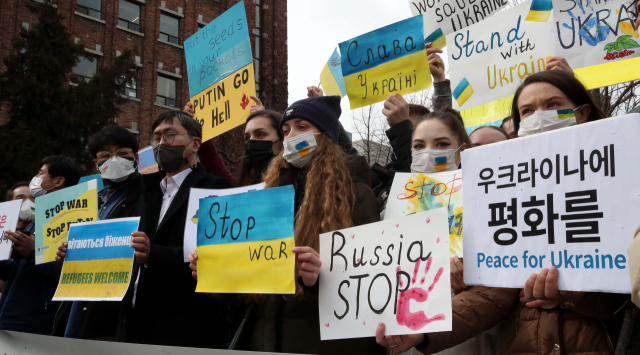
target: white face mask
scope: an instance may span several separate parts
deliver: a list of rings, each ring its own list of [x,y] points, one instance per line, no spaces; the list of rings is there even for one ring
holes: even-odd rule
[[[114,156],[108,160],[101,163],[98,168],[100,174],[103,179],[109,180],[115,182],[119,182],[124,181],[127,177],[135,172],[135,162],[124,158]]]
[[[412,152],[412,157],[411,172],[414,173],[427,173],[425,174],[447,171],[452,171],[458,169],[457,165],[455,162],[455,154],[462,146],[462,145],[456,149],[424,149]]]
[[[522,137],[555,130],[561,128],[572,126],[577,124],[575,113],[581,106],[575,109],[566,109],[554,110],[536,111],[529,116],[521,120],[518,132],[518,137]]]
[[[24,221],[31,221],[35,220],[35,203],[29,199],[25,199],[27,200],[24,200],[21,206],[19,213],[19,219],[23,220]]]
[[[49,191],[44,189],[40,186],[45,179],[41,178],[37,177],[33,177],[31,181],[29,186],[31,195],[34,197],[39,197],[44,195]],[[47,180],[52,180],[50,179],[46,179]]]
[[[317,149],[317,145],[314,134],[320,134],[309,131],[292,138],[286,139],[283,143],[284,147],[283,158],[292,165],[297,168],[302,168],[313,158],[315,150]]]

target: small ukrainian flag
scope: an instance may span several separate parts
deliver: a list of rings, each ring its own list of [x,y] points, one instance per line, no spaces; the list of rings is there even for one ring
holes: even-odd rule
[[[558,118],[560,119],[564,119],[571,118],[575,117],[574,110],[572,109],[559,109],[561,110],[557,110]]]
[[[343,97],[347,94],[341,67],[341,58],[336,48],[333,54],[329,60],[325,64],[320,76],[320,81],[326,96],[338,96]]]
[[[446,170],[447,157],[445,156],[440,156],[435,158],[435,169],[438,171],[442,171]]]
[[[431,48],[438,48],[440,49],[446,46],[446,37],[444,36],[441,28],[438,28],[438,29],[429,35],[425,40],[425,44],[428,43],[432,43]]]
[[[469,83],[466,78],[463,78],[461,82],[457,86],[453,92],[453,96],[456,100],[459,106],[462,107],[471,96],[473,95],[474,91],[472,87]]]
[[[526,21],[547,22],[548,19],[553,9],[552,0],[533,0],[530,10],[526,18]]]
[[[310,146],[308,142],[306,141],[302,141],[304,142],[297,143],[295,147],[299,154],[303,157],[309,153],[310,151]]]

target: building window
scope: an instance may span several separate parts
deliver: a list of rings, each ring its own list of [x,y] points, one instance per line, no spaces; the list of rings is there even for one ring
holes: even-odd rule
[[[255,18],[256,28],[254,32],[256,36],[255,37],[254,60],[254,71],[255,77],[256,93],[257,97],[261,98],[261,88],[260,83],[261,75],[261,33],[262,35],[261,26],[261,19],[262,15],[261,10],[261,0],[255,0],[256,4],[256,14]]]
[[[77,8],[77,12],[99,19],[101,19],[101,5],[102,0],[78,0]]]
[[[122,27],[130,29],[135,31],[140,32],[140,6],[124,0],[119,0],[119,14],[118,25]]]
[[[137,68],[136,71],[132,79],[132,82],[125,85],[125,95],[129,97],[137,97],[137,83],[139,74],[139,70]]]
[[[162,105],[171,106],[176,107],[176,80],[161,76],[158,76],[157,91],[157,96],[156,103]]]
[[[199,30],[205,27],[207,25],[199,23],[198,24],[198,28]]]
[[[98,58],[92,57],[82,57],[79,63],[74,67],[72,72],[74,77],[80,82],[89,82],[96,72],[98,67]]]
[[[164,14],[160,14],[160,30],[159,39],[170,43],[179,44],[179,19]]]

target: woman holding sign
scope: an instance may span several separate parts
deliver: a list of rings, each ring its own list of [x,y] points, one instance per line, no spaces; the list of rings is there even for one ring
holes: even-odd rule
[[[295,190],[294,211],[295,215],[294,230],[296,247],[292,250],[296,255],[296,277],[297,291],[295,295],[256,295],[252,297],[258,303],[255,318],[247,327],[249,331],[247,344],[241,348],[256,351],[324,354],[385,353],[384,348],[378,346],[373,338],[366,338],[324,341],[320,340],[320,324],[318,306],[318,280],[321,264],[319,256],[319,234],[378,221],[379,217],[376,199],[371,189],[371,175],[369,167],[363,157],[346,155],[338,144],[340,108],[340,96],[323,96],[301,100],[289,106],[279,124],[284,138],[284,151],[272,161],[264,177],[266,188],[293,185]],[[197,255],[194,250],[190,257],[192,269],[196,277]]]

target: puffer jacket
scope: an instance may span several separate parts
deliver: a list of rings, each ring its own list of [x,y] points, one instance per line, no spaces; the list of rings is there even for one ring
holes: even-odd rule
[[[239,348],[248,350],[291,353],[328,354],[385,354],[385,349],[377,344],[374,337],[324,341],[320,341],[320,327],[318,303],[318,283],[313,287],[304,289],[304,296],[282,295],[270,295],[257,304],[254,317],[248,330],[248,339]],[[375,196],[371,189],[371,173],[365,159],[359,156],[347,156],[347,165],[351,173],[356,202],[352,217],[353,225],[360,225],[379,221],[379,217]],[[296,191],[295,210],[297,211],[302,202],[305,190],[306,176],[303,170],[284,168],[280,170],[279,186],[294,184]]]
[[[453,297],[453,331],[449,332],[427,334],[424,342],[415,347],[424,354],[433,354],[461,343],[500,323],[500,344],[497,354],[540,355],[544,354],[587,355],[613,354],[613,345],[604,322],[613,320],[615,311],[624,301],[625,295],[599,293],[587,294],[580,302],[562,304],[551,309],[529,308],[519,302],[519,289],[493,288],[475,286]]]

